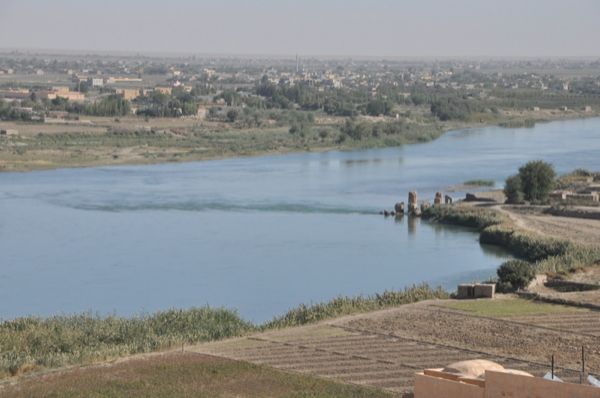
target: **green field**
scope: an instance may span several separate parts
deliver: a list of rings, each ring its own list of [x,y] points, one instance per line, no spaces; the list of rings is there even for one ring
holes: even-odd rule
[[[467,311],[473,315],[492,317],[497,317],[526,314],[543,313],[551,313],[569,311],[589,311],[585,309],[579,309],[568,306],[549,304],[522,299],[514,300],[471,300],[448,305],[451,308]]]

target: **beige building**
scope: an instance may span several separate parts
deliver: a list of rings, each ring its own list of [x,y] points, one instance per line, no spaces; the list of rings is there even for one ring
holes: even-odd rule
[[[65,91],[52,90],[43,91],[35,92],[36,97],[40,99],[48,99],[52,100],[58,97],[66,98],[71,101],[82,101],[85,99],[85,95],[81,93],[77,92]]]
[[[429,369],[414,375],[414,398],[543,398],[565,398],[569,397],[586,398],[600,398],[600,388],[589,385],[568,383],[550,379],[534,377],[530,374],[517,370],[504,369],[501,365],[487,360],[472,360],[452,364],[443,369]]]
[[[137,98],[140,94],[140,90],[134,89],[116,89],[116,94],[121,96],[125,99],[130,100]]]

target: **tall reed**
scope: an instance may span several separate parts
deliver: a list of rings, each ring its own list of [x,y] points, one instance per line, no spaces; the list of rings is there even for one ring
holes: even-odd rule
[[[243,320],[234,309],[207,307],[184,309],[172,309],[151,314],[144,312],[128,317],[120,317],[114,314],[103,315],[89,311],[77,314],[66,314],[48,317],[30,316],[0,322],[0,379],[16,375],[31,370],[97,362],[136,354],[154,352],[189,344],[211,341],[244,335],[249,333],[292,326],[298,326],[345,314],[369,311],[431,299],[444,299],[450,297],[441,287],[433,291],[426,283],[406,288],[397,292],[392,291],[366,296],[338,297],[326,302],[308,305],[302,304],[280,316],[259,325]]]

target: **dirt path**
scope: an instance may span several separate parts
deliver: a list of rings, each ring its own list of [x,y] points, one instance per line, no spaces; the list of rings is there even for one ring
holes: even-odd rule
[[[599,220],[554,216],[540,213],[539,214],[520,212],[508,208],[503,204],[497,203],[463,202],[467,205],[489,208],[496,210],[509,216],[518,228],[534,232],[559,238],[566,238],[585,245],[600,245],[600,220]]]

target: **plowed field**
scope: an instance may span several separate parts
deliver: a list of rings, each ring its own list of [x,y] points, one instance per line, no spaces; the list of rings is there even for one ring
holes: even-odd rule
[[[573,309],[544,313],[545,309],[552,310],[553,306],[541,303],[536,313],[497,317],[481,316],[448,307],[457,302],[437,302],[422,303],[366,314],[345,317],[315,325],[259,334],[243,339],[190,347],[192,351],[272,366],[279,369],[380,388],[397,393],[412,391],[413,374],[427,368],[442,368],[453,362],[471,359],[487,359],[502,364],[505,368],[523,370],[540,377],[551,370],[551,355],[556,357],[556,374],[565,381],[578,382],[579,378],[581,347],[586,346],[586,370],[594,374],[600,373],[600,349],[598,342],[600,319],[597,312]]]

